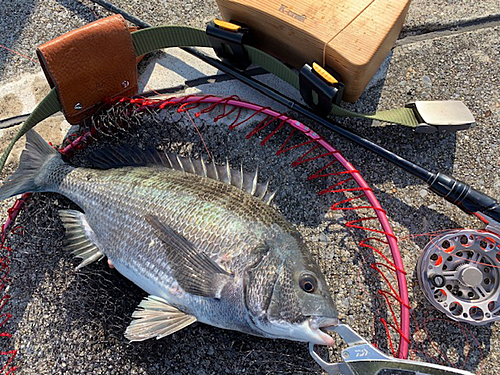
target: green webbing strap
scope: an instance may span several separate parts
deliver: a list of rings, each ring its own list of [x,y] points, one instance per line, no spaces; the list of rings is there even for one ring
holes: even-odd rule
[[[262,51],[250,46],[244,46],[252,62],[253,63],[260,66],[269,72],[280,78],[291,85],[298,90],[300,89],[299,80],[299,76],[292,70],[275,58]]]
[[[137,56],[152,52],[159,49],[171,47],[211,47],[211,44],[205,31],[183,26],[161,26],[157,27],[146,28],[132,33],[132,38]],[[250,46],[244,46],[252,63],[261,67],[287,82],[297,89],[299,89],[299,80],[297,74],[295,73],[285,65],[275,58],[262,51]]]
[[[183,26],[161,26],[139,30],[131,34],[137,56],[152,52],[159,49],[173,47],[212,47],[205,31]],[[62,109],[55,87],[50,92],[38,105],[24,123],[5,151],[0,160],[0,172],[2,171],[9,154],[14,146],[15,142],[41,121]],[[275,58],[253,47],[244,46],[252,63],[260,66],[283,80],[299,90],[299,78],[297,74]],[[331,114],[335,116],[360,117],[394,123],[412,127],[416,127],[418,123],[412,109],[406,108],[384,111],[368,115],[349,111],[338,106],[334,106]]]
[[[0,160],[0,172],[2,171],[8,157],[15,143],[32,128],[38,123],[63,109],[59,101],[57,93],[54,87],[49,93],[37,106],[23,124],[4,152]]]
[[[370,119],[393,123],[415,128],[416,128],[419,123],[412,108],[401,108],[377,112],[373,114],[362,114],[355,112],[350,111],[340,107],[334,104],[331,115],[335,116],[352,117],[357,117]]]
[[[155,51],[159,49],[173,47],[211,47],[211,44],[205,32],[201,30],[183,26],[161,26],[157,27],[152,27],[139,30],[132,33],[132,39],[135,49],[136,55],[138,56]]]
[[[201,47],[211,47],[211,44],[205,31],[188,27],[180,26],[158,26],[144,29],[134,32],[132,36],[137,56],[163,48],[196,46]],[[335,105],[330,115],[336,116],[364,118],[394,123],[411,127],[415,127],[419,124],[412,109],[410,108],[405,108],[383,111],[372,114],[364,114],[350,111]],[[258,65],[291,85],[298,90],[300,90],[298,75],[284,64],[275,58],[262,51],[250,46],[243,45],[252,63]]]
[[[336,116],[364,118],[394,123],[411,127],[415,127],[419,124],[412,109],[410,108],[402,108],[377,112],[374,114],[364,114],[350,111],[334,104],[330,115]],[[300,90],[299,77],[296,73],[278,60],[262,51],[250,46],[244,46],[252,62],[270,72],[288,83],[298,90]]]

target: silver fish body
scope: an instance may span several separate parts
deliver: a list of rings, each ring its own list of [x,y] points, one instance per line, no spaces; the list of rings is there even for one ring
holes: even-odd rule
[[[31,133],[18,171],[7,184],[0,188],[0,198],[25,191],[52,191],[67,196],[82,209],[83,213],[66,211],[60,214],[69,236],[69,245],[87,264],[105,255],[119,272],[152,296],[142,304],[126,334],[132,341],[165,336],[195,321],[261,336],[314,342],[318,344],[332,344],[332,339],[319,328],[336,324],[336,312],[324,278],[296,229],[277,211],[255,195],[266,196],[266,187],[253,181],[244,191],[245,175],[223,167],[208,166],[199,162],[187,172],[183,165],[195,163],[189,159],[155,165],[101,169],[77,168],[64,163],[59,156],[44,148],[38,135]],[[28,160],[43,159],[28,172],[23,166]],[[212,176],[208,177],[207,168],[211,168]]]

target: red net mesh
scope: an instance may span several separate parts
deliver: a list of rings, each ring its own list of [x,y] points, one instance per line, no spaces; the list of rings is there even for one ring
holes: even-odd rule
[[[381,224],[381,216],[385,218],[385,211],[380,207],[372,204],[369,194],[374,195],[371,188],[359,185],[360,172],[348,164],[340,162],[344,159],[339,151],[332,149],[325,149],[325,140],[309,128],[285,115],[269,111],[269,108],[254,106],[249,114],[240,106],[235,105],[238,97],[216,98],[210,96],[198,97],[189,96],[182,98],[170,98],[165,100],[141,98],[123,98],[112,101],[108,104],[119,104],[125,107],[122,115],[132,115],[146,111],[174,108],[181,113],[195,112],[194,117],[199,117],[204,114],[211,114],[214,121],[229,117],[233,119],[228,126],[231,130],[255,120],[256,124],[248,131],[246,138],[258,137],[266,131],[260,142],[262,146],[266,145],[279,134],[283,140],[276,151],[276,156],[283,156],[293,150],[300,151],[300,156],[291,162],[291,167],[297,167],[305,164],[320,163],[320,167],[306,177],[309,181],[335,178],[336,182],[316,192],[321,196],[330,195],[333,203],[330,208],[333,212],[341,212],[346,218],[344,223],[345,227],[363,235],[357,245],[366,252],[360,252],[361,262],[379,275],[382,282],[378,292],[378,299],[387,306],[386,312],[374,317],[383,327],[386,333],[386,347],[393,356],[406,357],[408,352],[409,336],[408,320],[402,319],[402,311],[410,309],[407,299],[407,294],[401,296],[401,285],[397,285],[398,276],[403,278],[406,274],[402,266],[397,266],[391,254],[390,247],[394,250],[396,238],[392,231],[384,230]],[[69,157],[76,150],[83,149],[88,144],[97,140],[104,135],[118,132],[134,125],[127,121],[120,122],[119,118],[113,125],[95,120],[88,131],[80,135],[74,134],[67,138],[68,145],[59,151]],[[7,222],[2,227],[2,273],[2,290],[8,283],[8,268],[11,249],[3,245],[8,231],[14,232],[19,228],[10,228],[15,218],[29,194],[24,194],[9,211]],[[3,370],[13,372],[16,368],[11,364],[17,352],[13,350],[0,354],[9,358]],[[4,291],[4,297],[0,303],[0,312],[11,298]],[[0,316],[0,327],[11,317],[5,313]],[[374,336],[374,345],[381,346]],[[1,335],[11,337],[7,332]]]

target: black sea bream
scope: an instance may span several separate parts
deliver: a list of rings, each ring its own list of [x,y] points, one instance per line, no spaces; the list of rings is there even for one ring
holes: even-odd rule
[[[118,271],[149,294],[133,315],[134,319],[124,334],[133,341],[164,337],[196,321],[259,336],[294,340],[333,345],[333,339],[320,329],[337,324],[336,311],[323,275],[312,257],[298,231],[279,213],[268,204],[274,195],[267,191],[267,184],[258,184],[256,175],[246,175],[240,170],[231,170],[227,164],[220,166],[156,151],[113,150],[95,157],[101,169],[78,168],[65,163],[58,152],[51,147],[34,130],[27,134],[27,145],[22,155],[19,168],[0,189],[0,199],[27,192],[58,192],[75,202],[83,211],[64,210],[59,213],[67,232],[68,248],[84,261],[77,267],[82,267],[105,256]]]

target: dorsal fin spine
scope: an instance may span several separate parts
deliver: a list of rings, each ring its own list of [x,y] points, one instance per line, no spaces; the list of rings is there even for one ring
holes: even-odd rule
[[[257,190],[258,182],[258,166],[255,171],[252,183],[251,194],[254,196]]]
[[[180,157],[177,153],[175,156],[176,156],[178,164],[179,164],[180,170],[186,172],[184,166]]]
[[[242,190],[243,190],[244,181],[244,177],[243,168],[242,164],[240,164],[240,183],[238,187]]]
[[[268,196],[264,199],[264,202],[268,204],[268,205],[270,204],[272,200],[275,196],[277,192],[278,191],[275,191],[273,192]]]
[[[217,165],[216,167],[215,163],[212,162],[213,167],[215,174],[215,178],[216,180],[220,180],[220,176],[219,175]]]
[[[262,191],[258,197],[259,199],[264,200],[265,195],[266,197],[267,190],[269,186],[270,181],[269,179],[264,183]]]
[[[228,183],[230,184],[232,183],[231,170],[228,159],[226,159],[226,171]]]
[[[207,177],[207,170],[205,162],[203,158],[200,158],[200,160],[202,168],[203,173],[203,177]]]
[[[165,152],[166,160],[168,161],[169,165],[168,167],[171,168],[173,168],[173,165],[169,155],[168,152]]]
[[[188,159],[190,163],[190,165],[192,169],[192,173],[195,173],[196,175],[196,171],[198,170],[196,170],[194,162],[192,158],[190,156]]]

